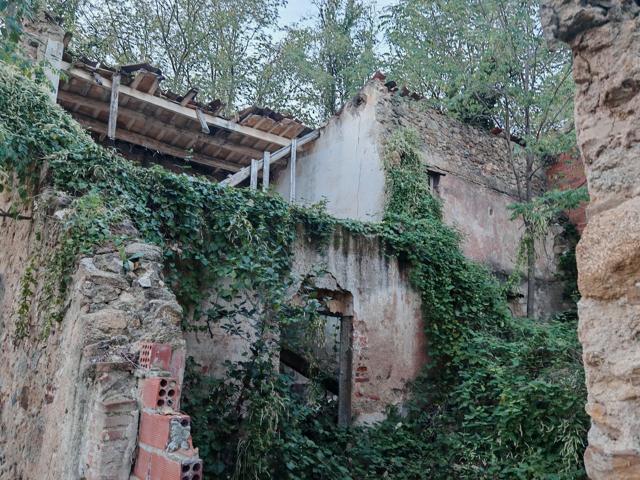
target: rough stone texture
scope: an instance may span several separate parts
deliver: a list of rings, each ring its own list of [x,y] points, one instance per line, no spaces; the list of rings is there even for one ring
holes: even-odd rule
[[[357,423],[366,423],[384,419],[387,405],[403,406],[408,394],[408,383],[415,379],[427,359],[420,295],[409,284],[408,273],[396,259],[387,257],[379,239],[355,237],[339,230],[326,246],[321,247],[315,242],[308,242],[302,233],[295,245],[292,270],[299,283],[313,276],[313,287],[331,292],[333,297],[349,298],[346,313],[343,305],[338,308],[341,313],[353,315],[353,337],[352,390],[351,400],[353,420]],[[243,339],[231,336],[218,326],[213,329],[213,338],[203,333],[187,335],[187,350],[205,370],[217,376],[224,375],[224,360],[239,361],[249,345]],[[245,331],[251,330],[251,324],[241,323]]]
[[[577,250],[580,290],[583,297],[579,305],[579,333],[582,344],[588,391],[587,411],[592,420],[585,460],[588,475],[593,479],[640,479],[640,376],[640,234],[640,94],[640,7],[637,1],[608,1],[548,0],[541,9],[547,35],[571,45],[574,56],[574,77],[577,83],[576,102],[576,122],[579,146],[585,161],[591,203],[588,209],[589,220]]]
[[[130,472],[135,449],[140,409],[137,378],[134,374],[139,342],[144,340],[170,343],[177,350],[185,350],[178,323],[181,317],[181,310],[173,295],[163,284],[159,249],[147,245],[131,243],[125,248],[128,253],[143,253],[134,270],[124,274],[118,250],[107,245],[94,256],[80,259],[69,289],[66,314],[60,324],[56,324],[46,340],[39,339],[45,310],[42,300],[42,270],[32,303],[30,336],[18,343],[14,342],[16,310],[20,282],[30,258],[38,251],[44,260],[52,255],[59,228],[55,213],[60,203],[57,199],[45,197],[40,203],[35,222],[0,219],[0,370],[0,479],[13,480],[23,478],[60,479],[127,479]],[[150,279],[151,285],[143,288],[137,280],[145,275]],[[0,197],[0,206],[4,208],[9,199]]]

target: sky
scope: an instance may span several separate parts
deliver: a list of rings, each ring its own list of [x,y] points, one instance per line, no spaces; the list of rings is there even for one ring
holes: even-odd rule
[[[288,0],[287,5],[281,9],[281,16],[280,23],[284,26],[298,21],[314,12],[315,10],[312,0]],[[385,7],[394,4],[398,0],[371,0],[376,6],[377,11]]]
[[[282,28],[288,26],[316,13],[316,8],[313,4],[313,0],[287,0],[286,6],[281,7],[280,13],[279,26]],[[396,4],[399,0],[362,0],[365,2],[370,2],[374,5],[377,12],[381,12],[386,7]],[[388,50],[388,46],[381,31],[378,34],[377,54],[385,54]],[[284,31],[280,30],[273,33],[276,40],[280,40],[284,35]]]

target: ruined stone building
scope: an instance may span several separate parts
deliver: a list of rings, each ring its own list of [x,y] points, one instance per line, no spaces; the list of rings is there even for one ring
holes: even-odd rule
[[[461,123],[434,111],[377,75],[325,125],[315,131],[294,118],[265,109],[250,107],[231,119],[219,116],[220,102],[199,103],[195,88],[181,95],[161,90],[162,73],[148,64],[128,65],[116,69],[85,61],[73,61],[63,53],[63,32],[32,29],[34,54],[48,59],[64,71],[55,94],[56,101],[93,134],[96,140],[117,148],[125,157],[147,166],[154,164],[246,188],[271,188],[292,201],[306,205],[324,201],[328,212],[340,218],[380,221],[385,207],[384,144],[394,130],[405,126],[417,130],[423,142],[422,156],[433,194],[441,198],[446,222],[462,232],[464,252],[505,279],[514,271],[522,228],[507,208],[518,199],[504,139]],[[139,254],[139,269],[123,274],[118,266],[119,252],[107,249],[81,260],[71,286],[69,305],[60,333],[48,340],[45,348],[13,346],[9,315],[17,306],[19,285],[38,229],[45,237],[58,227],[47,215],[31,224],[0,219],[0,242],[5,248],[0,256],[0,333],[6,376],[0,381],[0,453],[7,458],[30,458],[30,464],[9,463],[2,467],[0,478],[128,478],[133,464],[133,478],[185,478],[200,480],[202,465],[189,437],[189,417],[179,411],[180,390],[186,357],[193,357],[204,371],[222,375],[224,361],[238,359],[247,346],[218,329],[209,334],[180,332],[181,308],[162,280],[162,255],[158,248],[134,241],[125,246],[126,254]],[[357,239],[339,229],[322,248],[300,239],[294,249],[293,272],[300,280],[320,292],[335,331],[338,355],[331,359],[341,422],[365,423],[383,419],[387,405],[403,406],[411,383],[427,360],[419,294],[412,288],[402,263],[386,256],[378,238]],[[536,265],[538,312],[542,317],[565,308],[556,276],[556,256],[564,248],[559,232],[552,232]],[[281,363],[305,376],[296,351],[282,351]],[[42,200],[51,215],[64,209],[64,202],[54,197]],[[122,337],[120,351],[102,349],[106,339]],[[515,314],[522,314],[524,296],[511,302]],[[542,173],[536,187],[541,191],[547,187]],[[0,197],[0,207],[11,201]]]

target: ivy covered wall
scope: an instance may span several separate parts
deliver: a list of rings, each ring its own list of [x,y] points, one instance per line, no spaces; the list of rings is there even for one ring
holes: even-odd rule
[[[5,187],[19,193],[23,201],[12,204],[11,215],[22,215],[46,184],[70,196],[71,215],[52,254],[41,260],[41,275],[51,280],[50,313],[15,339],[37,336],[45,339],[59,330],[69,293],[67,287],[78,255],[104,244],[122,245],[131,233],[117,226],[130,223],[141,238],[162,248],[166,281],[183,308],[182,331],[202,327],[201,321],[228,322],[231,329],[239,326],[230,321],[240,315],[253,319],[255,334],[245,357],[227,364],[227,379],[204,377],[190,367],[182,406],[193,418],[193,435],[203,457],[207,474],[221,478],[487,478],[583,478],[581,459],[585,430],[583,375],[573,320],[567,316],[543,323],[510,317],[503,290],[486,269],[467,259],[459,248],[460,236],[442,222],[441,205],[428,191],[415,132],[400,128],[385,144],[386,207],[382,220],[373,224],[336,219],[319,207],[305,208],[290,205],[274,194],[223,187],[192,177],[170,173],[159,167],[143,169],[94,144],[86,133],[59,108],[50,104],[46,93],[12,67],[0,67],[0,163]],[[296,240],[329,241],[338,226],[356,238],[376,236],[388,256],[407,266],[409,281],[421,299],[422,321],[430,360],[412,387],[407,417],[399,418],[391,411],[388,419],[374,428],[341,429],[334,424],[321,394],[299,396],[290,389],[290,381],[275,369],[281,328],[297,324],[307,330],[312,341],[321,319],[320,304],[311,290],[290,301],[289,292],[298,279],[291,272]],[[217,301],[211,302],[211,286],[216,285]],[[248,302],[246,292],[254,292],[258,301]],[[122,262],[134,261],[123,254]]]

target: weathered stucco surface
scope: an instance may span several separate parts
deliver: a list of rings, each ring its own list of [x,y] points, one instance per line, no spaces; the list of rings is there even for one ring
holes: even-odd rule
[[[338,231],[326,249],[319,250],[314,243],[306,242],[301,238],[296,246],[293,267],[293,271],[301,278],[310,274],[319,266],[335,280],[337,288],[352,295],[353,320],[352,409],[354,420],[359,423],[383,420],[386,406],[391,405],[401,406],[408,396],[408,383],[415,379],[426,362],[426,351],[420,295],[409,284],[408,272],[396,259],[385,256],[383,247],[378,238],[356,238],[343,231]]]
[[[640,94],[640,6],[637,1],[619,0],[604,2],[569,0],[548,0],[543,5],[542,16],[548,36],[570,44],[574,55],[574,77],[577,85],[575,113],[578,143],[585,162],[591,203],[588,209],[589,220],[577,250],[579,285],[582,298],[579,304],[579,336],[582,343],[588,393],[587,410],[592,420],[585,460],[588,476],[593,479],[635,479],[640,478],[640,360],[638,337],[640,317]]]
[[[131,242],[124,247],[127,255],[140,254],[141,258],[134,270],[124,273],[117,248],[105,246],[97,254],[80,260],[69,288],[66,315],[45,340],[40,337],[45,316],[41,281],[31,302],[30,337],[15,342],[16,310],[19,297],[20,283],[30,258],[37,254],[44,260],[50,259],[58,237],[59,225],[54,212],[61,213],[65,206],[57,198],[45,196],[40,200],[35,222],[0,218],[0,480],[11,480],[31,478],[76,480],[81,478],[102,479],[129,479],[135,450],[140,410],[136,364],[140,340],[170,343],[176,351],[185,351],[179,328],[181,310],[173,295],[162,282],[160,249],[141,243]],[[2,209],[7,205],[5,197],[0,203]]]
[[[368,87],[343,107],[339,114],[332,118],[324,128],[321,137],[310,145],[309,149],[299,152],[296,170],[296,203],[311,204],[326,200],[328,212],[339,218],[348,218],[369,221],[381,220],[384,209],[384,195],[385,181],[380,148],[379,130],[376,121],[376,106],[381,90]],[[275,189],[285,197],[289,199],[290,183],[290,173],[288,164],[276,177],[274,183]]]
[[[353,319],[352,406],[353,420],[358,423],[372,422],[384,418],[387,405],[402,405],[408,394],[408,383],[415,379],[426,360],[426,352],[420,295],[410,287],[407,272],[396,259],[386,256],[378,238],[356,238],[339,229],[325,246],[319,247],[318,243],[308,241],[302,231],[294,248],[292,270],[299,283],[291,291],[296,292],[302,280],[318,276],[316,287],[350,296]],[[191,356],[207,371],[219,376],[224,373],[223,362],[240,360],[248,344],[238,338],[232,338],[220,328],[213,328],[213,338],[203,333],[187,335],[187,354]]]
[[[408,127],[417,131],[423,142],[421,154],[426,169],[430,167],[441,173],[437,195],[442,199],[444,221],[462,233],[462,247],[466,256],[484,264],[505,279],[514,271],[523,228],[522,221],[512,221],[508,206],[518,201],[517,183],[507,156],[505,139],[464,124],[427,107],[425,103],[392,93],[379,79],[373,79],[324,127],[320,138],[298,156],[296,183],[296,201],[305,204],[326,200],[328,212],[340,218],[350,218],[367,221],[382,220],[385,203],[385,178],[383,152],[386,140],[398,129]],[[564,246],[555,229],[539,246],[536,271],[538,298],[535,311],[539,317],[568,308],[562,296],[562,286],[555,280],[557,256]],[[289,170],[287,166],[276,178],[276,189],[287,198],[289,193]],[[526,297],[515,299],[512,306],[515,315],[523,315],[526,308]],[[544,188],[545,176],[541,170],[534,182],[538,192]]]

